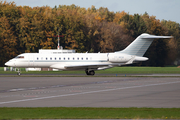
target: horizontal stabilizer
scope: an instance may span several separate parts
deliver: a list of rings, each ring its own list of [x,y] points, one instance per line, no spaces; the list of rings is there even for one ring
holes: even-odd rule
[[[150,35],[148,34],[141,37],[142,38],[149,38],[153,39],[158,38],[173,38],[173,36],[162,36]]]

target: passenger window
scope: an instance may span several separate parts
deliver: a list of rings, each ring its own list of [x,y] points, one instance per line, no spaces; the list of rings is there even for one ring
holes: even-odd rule
[[[48,58],[45,59],[48,60]]]
[[[39,59],[38,57],[37,60]]]
[[[82,60],[84,59],[82,58],[81,58]]]
[[[74,58],[73,59],[74,61]]]
[[[79,58],[76,59],[79,60]]]
[[[65,61],[65,58],[64,59]]]
[[[85,59],[88,60],[88,58]]]
[[[56,58],[55,59],[56,61]]]
[[[68,60],[70,59],[69,57]]]
[[[52,60],[52,58],[49,59]]]
[[[58,59],[61,60],[61,58]]]

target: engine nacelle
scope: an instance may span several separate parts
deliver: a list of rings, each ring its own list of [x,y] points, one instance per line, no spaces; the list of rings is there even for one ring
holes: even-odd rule
[[[132,57],[131,55],[120,54],[116,53],[109,53],[108,58],[109,62],[118,63],[125,62],[129,61]]]
[[[146,57],[135,56],[123,54],[111,53],[108,55],[108,58],[109,62],[116,63],[123,63],[132,64],[134,62],[146,61],[149,59]]]
[[[149,59],[146,57],[142,57],[136,56],[134,60],[136,62],[143,61],[147,61]]]

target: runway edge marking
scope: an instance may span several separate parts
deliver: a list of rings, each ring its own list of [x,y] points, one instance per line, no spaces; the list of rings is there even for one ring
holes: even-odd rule
[[[127,87],[119,88],[109,89],[94,91],[84,92],[71,94],[67,94],[54,96],[41,97],[39,98],[25,99],[12,101],[2,102],[0,102],[0,105],[5,104],[13,103],[22,102],[30,101],[37,100],[47,99],[60,97],[64,97],[78,95],[87,94],[94,93],[103,92],[112,91],[126,89],[138,88],[143,87],[155,86],[162,85],[172,84],[176,83],[180,83],[180,81],[176,81],[174,82],[163,83],[155,84],[151,84],[147,85],[135,86]]]

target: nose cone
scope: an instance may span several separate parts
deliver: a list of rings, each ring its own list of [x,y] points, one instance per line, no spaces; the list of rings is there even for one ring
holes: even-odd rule
[[[14,66],[13,62],[9,62],[9,61],[5,63],[6,66],[13,67]]]

